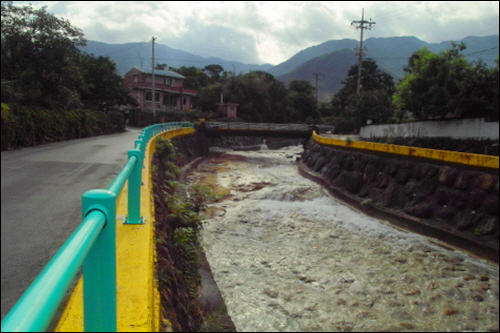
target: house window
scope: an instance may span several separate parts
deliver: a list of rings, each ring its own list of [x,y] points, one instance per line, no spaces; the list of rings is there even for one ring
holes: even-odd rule
[[[145,100],[148,101],[152,101],[152,92],[150,91],[146,91],[145,96]],[[160,94],[157,92],[155,92],[155,101],[158,102],[160,101]]]
[[[183,97],[183,104],[186,105],[187,103],[187,98],[185,97]]]
[[[133,83],[139,82],[138,81],[138,76],[139,75],[135,74],[133,76]]]
[[[177,105],[177,96],[165,94],[164,97],[164,105],[167,107],[176,107]]]
[[[167,86],[175,87],[175,79],[171,78],[164,78],[164,84]]]
[[[145,80],[151,82],[152,80],[152,75],[149,75],[149,74],[145,76]]]

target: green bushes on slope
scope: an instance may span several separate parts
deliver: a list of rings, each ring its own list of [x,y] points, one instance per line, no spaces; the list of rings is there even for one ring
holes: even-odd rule
[[[34,107],[11,106],[2,103],[1,124],[1,150],[6,150],[14,148],[29,146],[96,135],[113,133],[125,130],[125,123],[123,115],[118,112],[107,112],[109,113],[78,109],[67,111],[60,111],[56,112]]]

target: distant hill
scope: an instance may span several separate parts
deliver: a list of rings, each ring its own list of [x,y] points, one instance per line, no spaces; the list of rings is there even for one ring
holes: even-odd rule
[[[318,83],[318,96],[320,101],[326,102],[331,100],[333,93],[337,91],[342,87],[341,82],[347,75],[350,68],[357,63],[357,59],[352,49],[342,49],[315,58],[304,63],[285,75],[279,76],[278,80],[288,83],[289,81],[297,79],[309,80],[314,87],[316,84],[314,73],[322,73],[320,80]]]
[[[299,52],[292,57],[286,61],[280,64],[269,69],[268,72],[272,74],[276,77],[283,75],[292,71],[299,66],[310,60],[323,55],[331,53],[335,51],[345,49],[349,49],[353,50],[355,46],[359,45],[358,41],[351,39],[345,39],[341,40],[331,40],[321,44],[307,48]]]
[[[254,65],[212,57],[206,58],[160,44],[155,45],[156,63],[165,63],[170,67],[192,66],[202,68],[210,64],[219,64],[227,71],[235,71],[236,74],[259,70],[268,72],[287,84],[290,80],[299,79],[309,80],[314,86],[316,82],[313,73],[321,73],[322,77],[319,83],[319,97],[321,101],[327,102],[341,87],[340,82],[345,78],[350,67],[357,62],[353,49],[360,43],[352,38],[342,40],[332,40],[302,50],[286,61],[276,66],[268,64],[262,65]],[[393,76],[396,81],[404,76],[403,69],[412,53],[423,47],[428,47],[430,51],[435,52],[451,48],[451,42],[446,42],[430,44],[415,37],[391,37],[387,38],[370,38],[365,41],[367,56],[375,60],[381,69]],[[147,42],[140,43],[110,44],[93,41],[88,41],[86,47],[80,48],[85,52],[99,56],[105,56],[110,58],[116,63],[119,73],[123,75],[134,66],[141,67],[151,67],[151,43]],[[464,52],[468,61],[476,61],[480,58],[489,66],[494,66],[499,53],[499,35],[482,37],[468,37],[456,42],[464,41],[468,47]]]
[[[354,49],[360,42],[350,39],[330,41],[301,51],[288,60],[268,70],[272,74],[285,83],[295,79],[307,80],[316,85],[314,74],[319,73],[323,74],[319,83],[319,100],[326,102],[343,86],[339,83],[346,77],[349,68],[357,62]],[[374,59],[381,69],[392,75],[396,82],[404,76],[403,69],[412,53],[423,47],[428,47],[430,51],[437,52],[451,48],[451,42],[447,42],[430,44],[415,37],[392,37],[388,38],[371,38],[366,40],[367,57]],[[468,47],[463,53],[468,61],[476,61],[481,58],[489,66],[494,66],[499,53],[499,36],[488,36],[486,37],[468,37],[458,42],[464,41]]]
[[[93,41],[87,41],[87,46],[79,48],[83,51],[96,56],[105,56],[110,58],[116,63],[119,74],[123,75],[134,66],[141,67],[151,67],[151,43],[147,42],[137,43],[115,44],[110,44]],[[202,68],[211,64],[219,64],[227,71],[235,71],[237,74],[241,72],[245,73],[254,70],[260,70],[265,71],[273,66],[271,64],[261,65],[257,65],[245,64],[241,62],[231,61],[213,57],[207,58],[201,57],[185,51],[174,49],[162,44],[155,44],[155,53],[156,63],[165,63],[169,66],[178,68],[182,66]]]

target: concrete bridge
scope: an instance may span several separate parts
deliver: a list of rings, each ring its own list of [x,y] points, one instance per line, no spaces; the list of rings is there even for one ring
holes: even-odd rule
[[[205,133],[205,135],[209,137],[230,136],[242,136],[265,137],[297,138],[310,139],[314,130],[318,133],[322,131],[327,131],[328,127],[324,126],[301,124],[284,124],[262,123],[229,123],[212,122],[204,124],[206,125],[199,130]]]

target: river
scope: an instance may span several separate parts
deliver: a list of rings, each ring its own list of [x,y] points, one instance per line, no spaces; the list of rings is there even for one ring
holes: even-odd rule
[[[302,152],[302,146],[273,150],[265,150],[250,152],[229,152],[202,163],[189,179],[190,184],[212,184],[223,199],[209,206],[202,233],[203,245],[215,279],[227,306],[230,315],[238,331],[499,331],[499,271],[497,266],[455,250],[444,247],[422,236],[394,228],[386,222],[369,217],[340,203],[320,186],[300,176],[296,159]]]

